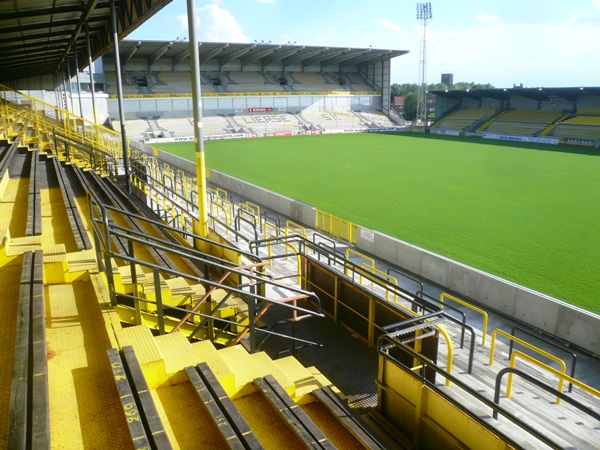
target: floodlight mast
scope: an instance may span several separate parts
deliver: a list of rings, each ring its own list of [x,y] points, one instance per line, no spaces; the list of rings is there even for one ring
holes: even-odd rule
[[[432,19],[432,11],[431,2],[425,3],[417,3],[417,19],[422,21],[422,35],[420,47],[419,81],[418,85],[416,118],[417,124],[421,119],[426,125],[427,116],[426,93],[427,95],[426,74],[427,51],[426,34],[426,28],[428,20]]]

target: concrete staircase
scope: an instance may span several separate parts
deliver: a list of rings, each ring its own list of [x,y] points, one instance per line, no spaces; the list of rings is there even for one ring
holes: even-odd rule
[[[186,370],[201,363],[206,364],[227,396],[231,400],[264,448],[280,448],[286,443],[293,448],[303,445],[283,411],[274,409],[272,395],[266,392],[265,383],[276,386],[275,391],[280,400],[288,403],[288,411],[300,407],[331,444],[331,448],[348,448],[348,442],[367,448],[359,439],[347,433],[341,433],[339,421],[318,398],[317,391],[332,385],[325,377],[313,368],[306,368],[293,357],[273,360],[263,352],[251,354],[241,345],[218,349],[209,341],[189,342],[183,333],[177,332],[155,337],[148,328],[143,326],[134,326],[117,330],[116,337],[120,348],[132,345],[168,436],[174,447],[189,448],[195,447],[189,440],[203,430],[214,448],[225,448],[217,433],[195,417],[208,417],[199,402],[193,402],[193,385]],[[178,409],[173,405],[180,402]]]

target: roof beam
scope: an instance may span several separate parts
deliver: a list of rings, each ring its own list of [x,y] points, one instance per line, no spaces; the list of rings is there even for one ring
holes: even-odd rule
[[[283,62],[284,67],[301,61],[315,55],[319,53],[324,49],[320,48],[319,49],[309,50],[305,52],[301,52],[297,54],[287,57]]]
[[[226,43],[204,53],[204,54],[200,53],[200,59],[201,61],[206,62],[208,61],[226,49],[229,45],[230,44]],[[200,51],[201,53],[202,48],[202,44],[200,43]]]
[[[61,39],[54,39],[50,42],[47,41],[43,42],[31,42],[18,44],[10,46],[2,46],[2,53],[10,53],[15,51],[20,52],[27,49],[32,48],[39,48],[41,47],[48,48],[52,45],[53,46],[57,44],[66,43],[68,42],[68,38]]]
[[[346,51],[344,50],[339,50],[323,55],[323,58],[319,62],[322,68],[326,63],[326,61],[327,61],[334,58],[335,57],[340,55]]]
[[[325,52],[329,49],[328,47],[320,51],[313,56],[309,58],[306,58],[302,59],[302,67],[304,68],[314,64],[318,63],[324,59],[328,56],[324,56]]]
[[[326,65],[338,64],[341,62],[348,60],[355,57],[361,53],[358,54],[350,49],[347,50],[340,55],[339,56],[330,58],[321,62],[322,65],[328,64]]]
[[[292,49],[279,51],[275,51],[272,55],[262,59],[262,63],[263,67],[288,57],[299,52],[306,47],[297,47]]]
[[[32,35],[25,36],[19,35],[7,38],[0,38],[0,44],[19,42],[25,43],[26,42],[30,42],[36,40],[41,40],[46,43],[50,38],[59,37],[65,37],[65,31],[52,31],[54,32],[43,33]]]
[[[124,66],[133,56],[136,52],[141,46],[142,45],[142,41],[137,41],[134,45],[129,48],[122,57],[120,57],[121,66]]]
[[[77,19],[70,19],[49,23],[45,22],[41,23],[36,23],[25,25],[19,25],[12,27],[6,27],[2,28],[2,34],[15,33],[21,33],[25,31],[29,31],[33,30],[53,28],[65,27],[69,28],[78,23]],[[69,31],[65,30],[62,32],[65,34],[69,33]],[[26,38],[27,35],[21,35]]]
[[[389,57],[390,51],[384,51],[368,50],[362,55],[352,59],[346,61],[344,65],[349,65],[366,64],[374,60],[381,60],[382,58]]]
[[[84,25],[91,15],[95,8],[99,0],[89,0],[85,8],[82,13],[75,29],[71,34],[71,38],[68,44],[65,49],[62,57],[58,63],[56,68],[55,73],[59,72],[62,64],[67,57],[71,49],[71,47],[78,37],[83,28]]]
[[[241,59],[241,65],[242,69],[247,65],[272,53],[281,48],[281,45],[274,45],[276,46],[271,46],[265,49],[249,52],[251,53]]]
[[[46,16],[54,14],[61,14],[66,13],[79,12],[83,10],[82,4],[74,4],[76,5],[62,6],[57,6],[50,8],[42,8],[38,9],[21,11],[9,12],[4,12],[1,17],[6,20],[15,20],[32,17]]]
[[[27,61],[34,57],[38,57],[37,55],[43,58],[47,58],[52,55],[52,57],[56,56],[60,54],[62,50],[60,49],[41,49],[36,51],[29,51],[25,54],[21,53],[11,53],[4,55],[2,60],[5,61],[18,60]]]
[[[173,42],[171,41],[164,45],[158,50],[150,55],[148,58],[148,64],[149,66],[156,62],[159,58],[173,46]]]
[[[256,47],[256,44],[251,44],[237,51],[233,52],[228,55],[224,56],[221,58],[219,58],[219,66],[221,67],[234,60],[247,53],[251,50]]]
[[[174,56],[172,59],[172,62],[173,66],[174,66],[180,63],[189,57],[190,53],[190,51],[189,46],[187,49]]]

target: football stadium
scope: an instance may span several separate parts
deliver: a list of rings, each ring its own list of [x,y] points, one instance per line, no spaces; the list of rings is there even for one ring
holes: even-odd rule
[[[170,2],[156,0],[18,1],[0,3],[0,301],[3,311],[0,332],[0,445],[8,449],[51,448],[194,448],[600,449],[600,285],[600,238],[595,230],[600,219],[600,86],[430,91],[432,120],[408,122],[391,107],[391,65],[413,50],[292,44],[197,42],[195,21],[190,20],[189,41],[128,40],[128,36]]]

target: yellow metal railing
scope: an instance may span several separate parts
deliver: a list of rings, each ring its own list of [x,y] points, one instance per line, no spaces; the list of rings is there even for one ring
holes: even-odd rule
[[[1,97],[4,107],[0,109],[6,129],[7,135],[20,134],[26,145],[31,140],[48,146],[48,149],[58,152],[51,137],[53,131],[57,130],[69,138],[112,155],[116,159],[122,158],[123,148],[121,134],[56,106],[3,85],[0,85]],[[35,127],[31,136],[27,135],[27,123],[31,123]],[[15,129],[15,125],[19,125],[19,130]]]
[[[297,224],[290,220],[286,220],[286,234],[296,234],[300,235],[306,239],[308,240],[306,229],[302,226]]]
[[[487,312],[468,303],[447,293],[442,293],[440,296],[440,302],[443,304],[446,298],[451,300],[483,315],[482,341],[481,345],[485,346],[486,337],[489,318]]]
[[[384,272],[377,269],[366,263],[361,263],[359,267],[363,270],[366,270],[370,272],[374,275],[378,275],[382,278],[393,283],[397,288],[398,284],[397,279],[390,275]],[[363,276],[362,272],[358,272],[360,273],[359,281],[361,285],[363,282]],[[389,295],[390,293],[388,289],[386,289],[386,300],[389,300]],[[397,294],[394,290],[393,297],[393,301],[395,302],[397,298]],[[371,279],[371,285],[373,285],[375,280]]]
[[[213,217],[211,218],[212,222],[212,226],[214,230],[215,225],[215,221],[214,216],[220,217],[219,211],[222,211],[224,215],[226,225],[230,227],[232,223],[232,219],[226,208],[221,204],[214,201],[210,201],[210,213]],[[229,235],[229,228],[225,227],[226,235]]]
[[[495,329],[492,333],[492,338],[491,343],[489,365],[492,366],[494,361],[496,338],[497,334],[499,334],[543,356],[559,364],[561,368],[561,372],[566,374],[566,363],[561,359],[531,344],[508,333],[500,329]],[[562,390],[562,379],[559,383],[559,390]],[[512,374],[509,374],[509,380],[512,380]],[[559,403],[561,399],[557,399],[557,403]],[[513,359],[511,355],[511,361]]]
[[[368,262],[373,269],[375,269],[375,262],[373,258],[366,256],[355,250],[350,248],[347,248],[345,253],[345,257],[349,262],[349,258],[350,254],[353,254]],[[347,266],[344,274],[348,275],[350,270]]]
[[[596,397],[600,398],[600,392],[592,387],[550,366],[539,361],[531,356],[517,350],[515,350],[511,356],[510,367],[515,368],[516,358],[519,357],[527,361],[544,369],[551,374],[557,376],[559,380],[558,390],[562,392],[562,388],[564,381],[566,381],[578,387]],[[508,376],[506,396],[510,400],[512,384],[512,373]],[[561,401],[557,398],[557,404]]]
[[[357,226],[350,222],[327,213],[317,210],[316,213],[316,228],[319,230],[324,231],[331,235],[345,240],[351,243],[356,243],[357,239],[356,234]]]

